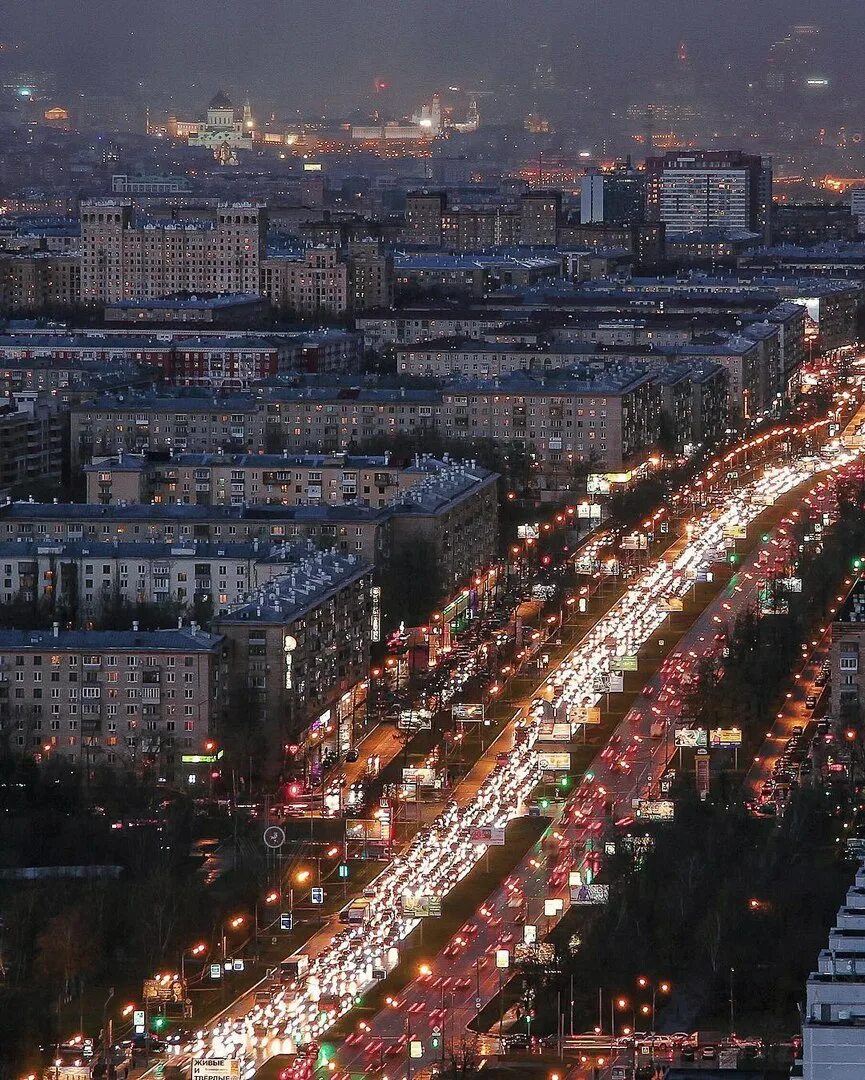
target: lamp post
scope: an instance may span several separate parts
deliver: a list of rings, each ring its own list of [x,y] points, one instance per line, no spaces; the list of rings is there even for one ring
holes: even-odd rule
[[[181,975],[181,980],[185,985],[185,960],[187,956],[191,956],[196,957],[201,955],[206,951],[207,947],[204,943],[200,943],[192,947],[181,951],[181,961],[180,965]]]
[[[245,917],[241,915],[233,918],[224,923],[223,922],[221,939],[222,943],[222,956],[223,966],[227,956],[227,929],[235,930],[242,926],[245,921]]]
[[[658,993],[667,994],[671,993],[671,985],[668,981],[664,980],[657,983],[651,983],[649,979],[643,975],[637,978],[637,984],[640,989],[647,990],[651,990],[652,999],[651,1006],[645,1005],[641,1007],[641,1011],[645,1016],[650,1010],[651,1016],[651,1059],[653,1066],[655,1062],[654,1056],[655,1036],[656,997]]]
[[[259,916],[260,901],[256,900],[254,911],[254,939],[257,943],[260,931]],[[280,892],[276,890],[271,890],[263,899],[263,903],[269,905],[276,903],[280,900],[281,896]]]

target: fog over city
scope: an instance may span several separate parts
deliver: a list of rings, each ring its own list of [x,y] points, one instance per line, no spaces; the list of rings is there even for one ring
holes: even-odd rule
[[[537,46],[549,44],[563,89],[590,85],[598,108],[615,102],[622,89],[621,71],[627,71],[630,86],[660,78],[682,40],[686,42],[701,79],[720,104],[738,101],[744,83],[756,73],[769,45],[797,21],[815,21],[815,3],[804,0],[441,0],[435,4],[412,0],[330,0],[325,4],[312,0],[189,0],[181,5],[165,0],[142,4],[134,0],[6,0],[3,33],[26,65],[47,64],[78,89],[151,94],[167,91],[184,107],[201,100],[200,88],[224,84],[286,110],[345,110],[358,102],[377,76],[392,82],[397,100],[407,103],[432,83],[480,81],[491,87],[528,78]],[[862,67],[856,60],[865,39],[865,18],[859,0],[833,0],[819,8],[826,69],[843,83],[843,92],[859,93]]]

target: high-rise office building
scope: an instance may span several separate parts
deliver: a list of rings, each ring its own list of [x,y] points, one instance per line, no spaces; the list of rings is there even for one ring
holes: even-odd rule
[[[629,224],[641,222],[645,217],[645,173],[633,169],[628,162],[609,172],[590,172],[581,179],[581,224]]]
[[[692,232],[708,228],[739,229],[761,233],[768,242],[770,227],[772,184],[772,160],[740,151],[671,151],[661,157],[649,157],[646,162],[647,218],[665,223],[668,234]]]

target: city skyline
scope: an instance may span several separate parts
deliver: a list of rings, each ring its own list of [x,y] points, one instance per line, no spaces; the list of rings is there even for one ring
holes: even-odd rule
[[[404,104],[454,80],[499,86],[531,79],[538,47],[552,43],[557,76],[567,87],[589,85],[599,108],[616,103],[616,69],[623,65],[636,76],[629,90],[643,94],[672,64],[683,41],[690,60],[715,81],[714,92],[737,94],[765,60],[768,48],[798,22],[820,22],[823,55],[831,58],[829,76],[845,77],[844,93],[859,93],[853,60],[865,34],[856,4],[841,0],[830,10],[814,12],[813,5],[797,0],[767,0],[758,8],[738,0],[696,5],[664,0],[649,15],[642,4],[622,0],[603,6],[577,0],[515,5],[494,0],[478,0],[469,8],[450,0],[431,7],[408,0],[378,0],[363,7],[337,0],[325,9],[311,5],[267,11],[252,21],[242,3],[226,0],[214,21],[212,6],[193,0],[181,14],[161,0],[142,11],[136,4],[91,5],[85,10],[64,0],[26,4],[13,0],[4,31],[6,69],[44,67],[57,71],[62,85],[71,89],[138,94],[144,98],[167,94],[183,106],[202,105],[217,87],[227,85],[282,109],[345,111],[370,97],[377,77],[391,84],[396,102]],[[726,59],[735,45],[736,67]]]

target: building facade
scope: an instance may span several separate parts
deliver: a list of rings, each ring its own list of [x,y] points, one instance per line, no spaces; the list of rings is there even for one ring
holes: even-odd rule
[[[218,206],[215,220],[137,219],[131,199],[97,199],[81,201],[81,297],[84,302],[114,303],[119,301],[152,299],[186,293],[258,293],[260,289],[260,267],[265,248],[267,214],[263,206],[250,203],[223,203]]]
[[[184,773],[183,756],[203,753],[207,742],[219,727],[223,704],[225,670],[223,640],[194,626],[166,631],[60,631],[56,623],[52,631],[0,630],[0,713],[3,738],[10,753],[43,761],[58,757],[88,768],[103,764],[139,771],[149,768],[167,779],[179,779]]]
[[[284,758],[286,744],[297,744],[316,760],[326,748],[344,755],[355,744],[365,712],[365,694],[372,623],[372,567],[355,556],[309,548],[288,573],[258,590],[248,602],[222,615],[216,626],[228,643],[230,662],[246,707],[260,719],[269,771],[276,772]]]

